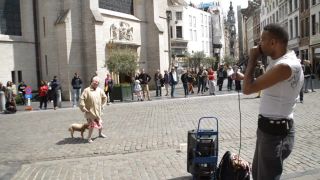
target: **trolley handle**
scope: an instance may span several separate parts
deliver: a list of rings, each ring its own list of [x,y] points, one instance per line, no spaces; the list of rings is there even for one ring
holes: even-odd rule
[[[202,120],[207,119],[211,119],[215,120],[216,124],[217,131],[218,133],[218,119],[217,118],[212,116],[207,116],[209,117],[201,117],[198,122],[197,135],[200,131],[200,125]],[[212,128],[212,132],[214,129],[215,128]]]

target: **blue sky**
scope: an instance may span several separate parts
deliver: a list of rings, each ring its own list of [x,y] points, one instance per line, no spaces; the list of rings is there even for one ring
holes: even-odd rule
[[[220,0],[223,10],[224,8],[224,13],[227,13],[228,9],[229,11],[230,1],[231,1],[233,5],[235,13],[236,13],[237,7],[239,4],[243,8],[247,7],[248,3],[248,0]],[[187,2],[191,2],[195,4],[198,4],[202,2],[211,2],[214,0],[186,0]]]

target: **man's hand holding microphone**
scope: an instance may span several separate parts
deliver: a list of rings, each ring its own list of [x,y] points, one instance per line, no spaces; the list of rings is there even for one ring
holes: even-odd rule
[[[263,55],[263,52],[260,45],[256,46],[255,46],[250,49],[250,52],[248,64],[246,70],[247,71],[249,71],[248,74],[252,74],[253,76],[253,71],[255,67],[257,64],[258,59]],[[245,76],[245,75],[237,70],[238,69],[237,67],[234,71],[234,75],[233,73],[231,77],[233,80],[243,80]]]

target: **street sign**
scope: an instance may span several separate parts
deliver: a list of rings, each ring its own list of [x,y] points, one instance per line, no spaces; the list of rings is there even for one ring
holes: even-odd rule
[[[32,87],[31,86],[27,86],[25,89],[26,96],[27,94],[31,95],[30,94],[32,95]]]
[[[28,99],[28,98],[31,99],[32,98],[32,94],[25,94],[25,98]]]

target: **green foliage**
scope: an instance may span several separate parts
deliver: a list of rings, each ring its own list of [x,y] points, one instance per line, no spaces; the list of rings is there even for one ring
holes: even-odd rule
[[[207,57],[203,59],[202,64],[206,67],[214,67],[215,66],[216,58],[214,57]]]
[[[231,56],[225,56],[223,59],[224,64],[227,65],[234,65],[236,62],[235,58]]]
[[[190,61],[190,66],[196,68],[200,67],[201,62],[202,62],[205,57],[205,55],[203,51],[198,51],[196,52],[191,56]]]
[[[138,59],[137,53],[132,50],[125,48],[126,49],[122,49],[118,48],[120,49],[115,49],[111,51],[108,59],[106,62],[106,64],[109,70],[112,72],[120,74],[130,74],[128,75],[134,74],[134,73],[137,68],[137,57]]]

